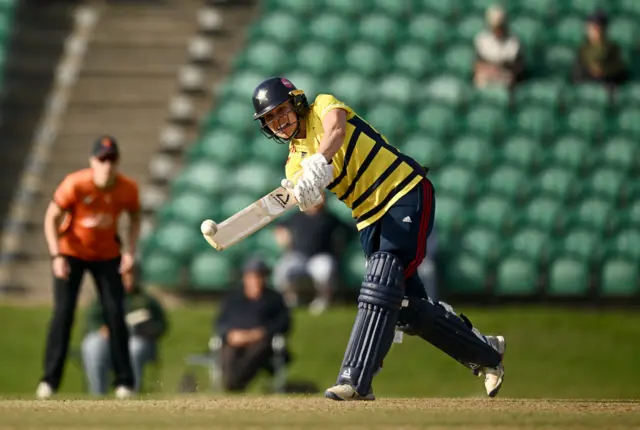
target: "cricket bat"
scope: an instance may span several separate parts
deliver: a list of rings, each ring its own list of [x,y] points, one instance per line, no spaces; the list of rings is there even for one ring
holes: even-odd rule
[[[216,250],[221,251],[229,247],[251,235],[271,222],[281,216],[290,209],[296,206],[297,202],[294,196],[284,187],[279,187],[219,224],[211,220],[205,220],[201,225],[201,231],[205,239]]]

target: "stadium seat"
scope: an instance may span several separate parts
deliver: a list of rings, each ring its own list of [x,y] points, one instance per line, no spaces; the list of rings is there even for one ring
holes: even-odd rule
[[[640,107],[640,83],[631,81],[619,87],[616,93],[617,104],[622,108],[631,107]]]
[[[510,249],[516,254],[519,254],[536,263],[546,258],[549,250],[548,244],[549,240],[549,235],[548,233],[533,227],[524,227],[524,228],[514,233],[511,239]]]
[[[407,33],[412,42],[429,49],[445,45],[450,41],[450,33],[446,22],[436,16],[428,14],[419,14],[412,17],[408,25]]]
[[[331,13],[325,13],[313,18],[309,25],[310,38],[314,40],[326,43],[332,46],[336,47],[348,40],[352,40],[353,32],[354,34],[353,28],[350,24],[347,19],[337,14]],[[296,27],[306,27],[299,23],[295,23]]]
[[[471,14],[468,14],[458,22],[457,29],[457,35],[460,42],[469,44],[473,44],[473,40],[481,31],[485,29],[485,21],[481,15],[479,16]]]
[[[190,227],[180,222],[170,222],[163,225],[158,228],[155,237],[158,249],[172,256],[177,259],[183,259],[188,258],[194,248],[198,247],[198,242],[204,240],[199,230],[198,226],[194,227]]]
[[[262,17],[255,27],[250,30],[251,39],[256,41],[262,39],[275,42],[283,46],[289,47],[293,47],[300,41],[305,39],[306,27],[299,25],[299,22],[293,14],[288,13],[281,11],[268,13]]]
[[[637,1],[633,0],[618,0],[618,13],[623,15],[627,15],[627,14],[631,16],[640,17],[640,5]]]
[[[264,10],[274,10],[287,11],[296,15],[298,20],[303,20],[307,16],[314,11],[314,7],[313,3],[308,2],[304,0],[267,0],[264,5]]]
[[[411,104],[415,96],[415,92],[419,85],[414,79],[398,73],[394,74],[389,74],[381,79],[378,83],[376,90],[378,96],[376,99],[384,103],[386,102],[400,106],[407,106]]]
[[[608,201],[594,198],[591,199],[583,200],[579,205],[572,217],[572,222],[585,228],[603,233],[608,227],[613,217],[613,207]]]
[[[387,16],[392,16],[395,20],[400,20],[413,11],[409,7],[409,3],[401,2],[394,0],[370,0],[372,4],[376,11],[383,14]]]
[[[334,195],[326,192],[326,203],[328,210],[344,222],[345,224],[349,225],[356,224],[353,218],[351,209],[347,206]]]
[[[473,65],[476,53],[470,45],[464,44],[460,45],[455,45],[447,49],[444,58],[444,66],[448,72],[449,72],[464,79],[470,79],[473,72]]]
[[[462,5],[460,0],[452,0],[445,2],[437,0],[416,0],[416,7],[420,7],[427,13],[444,18],[450,18],[457,14],[464,9],[463,5]]]
[[[186,190],[190,190],[204,196],[212,196],[226,189],[226,185],[228,170],[220,164],[205,159],[190,164],[184,167],[172,183],[172,188],[174,192],[182,192]]]
[[[569,171],[557,166],[550,167],[543,171],[538,176],[536,187],[539,192],[544,193],[556,198],[563,200],[568,199],[576,190],[577,185],[575,176]]]
[[[248,194],[238,193],[230,193],[225,195],[221,200],[220,198],[219,207],[220,215],[221,219],[226,219],[255,202],[261,196]]]
[[[435,189],[439,192],[446,193],[459,198],[464,198],[475,192],[476,184],[476,178],[473,172],[461,166],[455,165],[449,165],[439,170],[434,180]]]
[[[179,261],[169,254],[165,254],[158,252],[154,252],[144,258],[141,263],[142,281],[146,284],[151,284],[166,287],[174,287],[179,285],[180,281],[181,267]]]
[[[401,33],[399,26],[399,22],[395,21],[392,17],[379,13],[372,13],[364,16],[358,23],[359,38],[369,41],[381,47],[389,47],[395,43],[396,39]]]
[[[538,273],[536,265],[530,260],[518,257],[507,257],[498,265],[495,289],[495,294],[509,296],[527,296],[536,294]]]
[[[532,107],[528,108],[524,107],[519,112],[516,117],[517,131],[521,133],[526,134],[534,138],[539,139],[551,138],[555,134],[557,127],[557,123],[552,110],[547,109],[540,107]]]
[[[567,104],[570,106],[587,106],[592,109],[597,109],[602,111],[609,108],[610,98],[607,88],[600,84],[591,84],[583,83],[570,88],[567,93]]]
[[[434,169],[440,166],[446,155],[446,151],[441,141],[422,134],[418,134],[416,135],[412,135],[405,139],[401,146],[402,152],[414,158],[423,165]]]
[[[517,35],[522,45],[527,48],[535,48],[541,46],[545,40],[546,29],[542,22],[532,17],[526,16],[516,16],[510,23],[510,28],[516,36]]]
[[[345,53],[345,60],[350,72],[369,78],[383,74],[387,69],[389,63],[379,60],[384,57],[383,51],[370,43],[364,42],[358,42],[351,45]]]
[[[317,77],[312,73],[307,70],[301,68],[288,71],[285,76],[295,84],[298,89],[303,89],[310,104],[313,102],[318,94],[327,93],[328,89],[326,85],[326,81]]]
[[[490,195],[479,198],[472,212],[474,223],[478,225],[483,225],[497,231],[506,226],[510,221],[513,214],[513,207],[507,199],[497,196]]]
[[[494,108],[498,108],[504,111],[504,110],[508,109],[511,103],[511,91],[505,87],[495,86],[489,86],[485,88],[475,90],[473,100],[475,104],[479,106],[483,105],[490,106]]]
[[[437,227],[439,236],[447,236],[454,228],[458,227],[462,219],[462,215],[464,207],[460,199],[444,194],[437,197],[435,220]]]
[[[462,243],[464,250],[473,254],[485,261],[491,261],[498,257],[501,253],[502,243],[499,235],[493,230],[486,228],[473,226],[464,232],[462,239]]]
[[[408,130],[409,126],[408,118],[400,107],[395,103],[387,103],[377,105],[373,108],[367,111],[364,119],[371,124],[375,124],[376,129],[388,139],[393,144],[396,140],[400,140]]]
[[[256,86],[265,79],[264,75],[251,70],[242,70],[227,78],[216,92],[218,98],[221,103],[223,103],[227,100],[242,99],[250,99]]]
[[[603,296],[608,297],[622,297],[637,296],[640,292],[640,270],[636,260],[625,259],[621,258],[615,258],[605,262],[602,271],[600,290]]]
[[[219,128],[205,135],[203,139],[192,147],[189,152],[189,158],[194,161],[205,159],[214,160],[222,165],[229,166],[243,159],[246,153],[245,147],[239,134]]]
[[[558,79],[531,79],[533,80],[523,82],[515,87],[515,99],[518,106],[525,108],[531,106],[537,106],[544,109],[553,110],[559,108],[565,89],[564,83]]]
[[[369,90],[372,84],[368,79],[354,72],[348,71],[335,76],[330,79],[328,83],[328,91],[341,101],[351,106],[365,106],[369,99],[370,94]]]
[[[584,20],[577,16],[569,16],[562,19],[556,24],[554,40],[558,43],[576,48],[585,40],[585,25]]]
[[[612,201],[616,199],[620,192],[625,182],[625,174],[618,170],[611,168],[602,168],[593,172],[586,185],[586,188],[594,195],[598,195],[605,199]]]
[[[252,118],[254,111],[250,98],[244,99],[230,100],[220,106],[207,118],[206,129],[220,128],[222,129],[227,128],[231,134],[235,135],[246,132],[253,131],[255,124],[245,119]],[[208,142],[210,136],[206,136],[203,149],[208,153],[206,145],[214,142]],[[215,146],[216,150],[221,144],[216,141]],[[225,141],[222,145],[229,145]]]
[[[627,133],[629,137],[636,140],[640,139],[640,107],[636,108],[631,108],[620,111],[617,122],[618,127],[621,132]]]
[[[232,188],[235,192],[246,193],[257,198],[261,197],[275,188],[280,185],[281,180],[284,176],[284,168],[276,169],[256,160],[250,161],[237,167],[233,173]]]
[[[342,15],[348,18],[356,18],[364,11],[366,4],[363,2],[345,2],[342,0],[323,0],[324,6],[327,10],[337,14]]]
[[[584,296],[588,293],[590,286],[590,277],[587,263],[582,261],[566,257],[561,257],[554,261],[550,268],[549,279],[549,283],[547,291],[550,296]]]
[[[451,154],[453,160],[458,164],[466,165],[475,170],[491,162],[492,160],[492,147],[488,140],[480,136],[472,134],[459,136],[457,140],[453,142]]]
[[[345,262],[344,266],[345,278],[344,280],[348,288],[352,290],[358,291],[361,287],[366,269],[366,257],[362,251],[355,242],[346,250],[345,255]]]
[[[254,43],[247,47],[245,51],[239,60],[241,64],[246,64],[246,66],[265,76],[276,76],[289,69],[292,59],[285,49],[277,43],[261,40]]]
[[[560,11],[559,2],[552,0],[537,0],[535,1],[524,1],[518,2],[518,13],[528,15],[543,22],[548,22],[559,14]]]
[[[501,154],[503,162],[511,164],[520,171],[524,170],[527,171],[538,164],[541,158],[540,143],[533,139],[524,135],[512,135],[506,139],[503,145]]]
[[[327,45],[314,41],[310,41],[298,49],[296,56],[296,62],[302,67],[310,73],[314,74],[318,78],[323,78],[337,70],[342,66],[342,59],[337,53]]]
[[[638,29],[637,18],[635,19],[618,16],[617,18],[612,20],[609,25],[608,32],[609,37],[614,41],[618,43],[623,50],[634,50],[639,48],[640,32]]]
[[[450,135],[456,129],[456,119],[453,111],[444,107],[434,106],[428,106],[418,112],[417,119],[417,124],[426,134],[436,138],[442,138]]]
[[[469,92],[468,85],[465,81],[450,75],[438,76],[430,80],[425,86],[423,91],[421,91],[423,99],[428,102],[438,104],[443,104],[458,109],[466,103],[469,97]]]
[[[284,168],[288,155],[288,146],[278,144],[272,140],[267,139],[262,133],[258,133],[249,143],[248,148],[248,160],[261,160],[262,163],[278,171],[279,175],[284,175]],[[278,185],[270,184],[274,187]],[[257,123],[255,128],[258,128]]]
[[[610,239],[606,245],[609,255],[616,255],[632,259],[635,261],[640,261],[640,246],[637,245],[640,243],[640,230],[638,225],[633,225],[628,228],[619,231],[616,236]]]
[[[561,3],[564,7],[565,12],[576,14],[579,18],[583,19],[587,17],[597,10],[601,10],[610,13],[615,12],[615,2],[611,2],[602,0],[572,0],[571,2]]]
[[[524,209],[522,213],[522,222],[526,225],[537,228],[549,234],[556,228],[562,209],[562,205],[561,201],[549,196],[540,196],[531,200]]]
[[[584,107],[578,106],[569,112],[566,125],[568,130],[590,140],[598,139],[604,136],[606,129],[606,122],[602,114],[602,113],[591,107]]]
[[[618,216],[618,225],[622,228],[626,228],[634,226],[640,226],[640,200],[635,200],[637,201],[631,203],[631,205],[624,209],[619,211]]]
[[[547,46],[544,51],[544,65],[548,73],[553,76],[562,77],[568,76],[570,72],[575,59],[575,53],[573,49],[567,46],[559,45],[554,45],[550,46]]]
[[[204,219],[215,218],[217,214],[214,210],[215,208],[215,200],[196,191],[186,191],[172,196],[171,202],[173,218],[191,227],[198,227]]]
[[[640,160],[640,150],[636,142],[622,136],[617,136],[609,139],[605,142],[599,159],[602,163],[608,167],[627,172],[631,167],[639,165],[638,160]]]
[[[484,293],[485,287],[485,280],[487,276],[487,269],[485,263],[480,259],[472,254],[466,253],[462,253],[449,262],[447,266],[445,275],[446,283],[449,292],[453,294],[480,294]]]
[[[497,166],[489,175],[484,186],[484,189],[492,193],[500,194],[512,200],[517,199],[526,189],[528,182],[526,173],[514,166],[508,165],[504,165],[500,166]]]
[[[232,275],[231,262],[222,254],[214,251],[205,251],[196,256],[193,260],[190,267],[190,284],[194,289],[199,290],[224,291],[228,288]]]
[[[486,106],[479,106],[470,110],[466,118],[466,129],[467,133],[476,133],[489,138],[495,138],[503,134],[507,127],[506,117],[503,111]]]
[[[549,163],[558,165],[576,171],[583,167],[590,152],[588,143],[583,139],[575,135],[568,135],[558,139],[552,147],[550,157]]]
[[[395,52],[393,58],[394,68],[399,72],[416,79],[422,78],[432,73],[437,69],[438,65],[437,57],[432,54],[429,50],[417,44],[407,44],[398,48]],[[417,87],[411,89],[416,92]]]
[[[576,227],[566,235],[563,241],[562,248],[567,255],[571,255],[582,260],[587,261],[599,255],[601,252],[599,245],[600,239],[600,235],[591,229],[580,227]]]

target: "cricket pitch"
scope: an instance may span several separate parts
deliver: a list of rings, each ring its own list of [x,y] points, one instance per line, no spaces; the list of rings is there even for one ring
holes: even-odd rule
[[[176,397],[168,400],[52,400],[46,401],[24,400],[0,400],[0,430],[12,429],[117,430],[168,429],[176,430],[245,429],[367,429],[458,429],[481,430],[522,429],[625,429],[640,428],[640,401],[600,400],[443,399],[433,398],[382,399],[372,402],[336,402],[313,396],[293,397],[195,397]]]

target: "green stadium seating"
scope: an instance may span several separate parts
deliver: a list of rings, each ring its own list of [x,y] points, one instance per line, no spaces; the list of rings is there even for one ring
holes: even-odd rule
[[[569,135],[563,137],[556,141],[552,148],[549,162],[570,169],[577,170],[583,167],[589,154],[589,146],[588,142],[576,135]]]
[[[610,92],[600,85],[572,85],[570,78],[577,48],[585,39],[584,18],[598,7],[611,13],[610,37],[619,42],[634,72],[638,69],[640,3],[636,0],[511,0],[503,3],[509,14],[510,28],[522,42],[529,76],[511,91],[496,87],[475,89],[472,80],[475,58],[473,39],[485,28],[484,13],[494,0],[317,0],[267,0],[260,6],[261,14],[248,29],[246,47],[235,57],[229,76],[211,92],[216,101],[199,126],[199,134],[186,152],[184,167],[170,182],[168,201],[155,213],[155,231],[141,243],[142,259],[150,280],[168,288],[180,286],[208,291],[222,291],[235,277],[235,270],[250,253],[258,253],[274,264],[281,252],[270,229],[260,231],[223,253],[214,253],[201,237],[197,226],[205,217],[221,220],[236,213],[279,184],[287,157],[288,145],[276,145],[259,133],[250,100],[255,85],[271,75],[284,74],[306,93],[311,103],[319,93],[332,94],[353,108],[402,151],[428,167],[437,193],[436,215],[444,291],[453,294],[494,294],[519,297],[592,296],[637,297],[640,232],[640,150],[640,84],[634,80]],[[344,257],[345,284],[358,289],[364,272],[364,258],[355,237]],[[350,210],[330,194],[326,207],[350,225],[354,225]],[[0,42],[8,37],[11,20],[5,13],[15,1],[0,2]]]
[[[380,59],[384,57],[383,51],[370,43],[364,42],[356,42],[349,47],[345,54],[345,60],[346,64],[352,72],[364,77],[375,77],[385,72],[388,66],[387,62],[380,61]]]
[[[483,225],[494,230],[502,229],[511,219],[513,212],[513,208],[509,200],[496,196],[486,196],[479,199],[473,210],[474,216],[474,222],[479,225]]]
[[[637,296],[640,292],[640,269],[636,260],[625,259],[621,258],[616,258],[611,260],[606,261],[602,269],[601,286],[601,291],[605,297],[620,297]]]
[[[549,280],[549,285],[547,291],[551,296],[583,296],[588,293],[590,286],[590,277],[587,263],[582,261],[566,257],[561,257],[554,261],[550,267]]]
[[[142,280],[146,283],[167,287],[173,287],[179,284],[180,280],[181,270],[180,262],[170,255],[154,252],[144,258],[141,264]]]
[[[229,261],[219,253],[215,251],[205,251],[194,258],[190,267],[190,272],[191,286],[197,290],[208,290],[219,291],[227,289],[232,275],[232,269]]]
[[[376,44],[381,47],[388,47],[394,43],[401,32],[400,31],[399,22],[390,17],[380,13],[373,13],[365,16],[358,24],[359,38]]]
[[[499,265],[497,271],[497,280],[494,292],[499,295],[522,296],[535,295],[537,288],[537,266],[530,260],[518,257],[506,257]]]
[[[567,254],[586,261],[594,257],[599,251],[598,247],[600,235],[593,231],[593,230],[582,227],[576,227],[565,236],[562,246],[563,251]]]
[[[636,142],[630,139],[621,136],[611,138],[605,142],[599,159],[608,167],[618,170],[627,171],[635,165],[637,165],[640,158],[640,151]]]
[[[527,184],[526,174],[522,170],[510,165],[504,165],[502,166],[497,166],[490,174],[484,186],[485,190],[492,193],[500,194],[510,199],[515,200],[520,194],[524,192]]]
[[[520,171],[524,170],[527,171],[535,166],[540,162],[541,156],[541,146],[537,141],[525,135],[514,135],[507,137],[503,145],[501,154],[503,162],[507,163],[512,165]]]
[[[562,209],[562,205],[561,201],[550,196],[538,196],[529,201],[529,202],[522,212],[522,222],[526,225],[540,229],[548,234],[550,234],[556,228]]]
[[[465,253],[458,255],[448,264],[445,275],[446,280],[448,287],[448,291],[452,293],[477,294],[483,293],[485,289],[485,282],[487,275],[487,268],[484,262],[472,254]]]
[[[487,140],[477,135],[469,134],[459,137],[453,144],[451,154],[459,164],[464,164],[476,170],[480,167],[485,165],[491,161],[492,151],[491,143]]]
[[[412,42],[427,49],[445,45],[449,42],[451,33],[448,30],[448,24],[443,20],[436,16],[424,14],[419,14],[412,17],[409,23],[407,30],[408,35]]]
[[[545,258],[548,251],[549,234],[545,231],[530,227],[526,227],[513,233],[510,249],[533,262],[537,262]]]

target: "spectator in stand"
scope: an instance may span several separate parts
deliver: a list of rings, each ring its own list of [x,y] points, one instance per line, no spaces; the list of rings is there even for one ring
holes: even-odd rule
[[[326,210],[326,206],[323,204],[307,211],[295,213],[276,228],[274,233],[278,242],[286,251],[274,270],[275,286],[283,292],[287,303],[291,308],[297,306],[301,292],[305,289],[305,282],[310,281],[315,292],[315,297],[310,305],[310,310],[317,314],[322,313],[329,305],[338,285],[340,256],[351,233],[351,229],[330,212]]]
[[[486,12],[486,20],[489,28],[477,35],[474,41],[476,56],[474,79],[475,87],[482,88],[493,85],[505,86],[511,88],[523,77],[524,67],[522,48],[518,38],[509,32],[506,12],[500,6],[494,5],[488,8]]]
[[[291,321],[289,312],[280,293],[267,287],[267,281],[270,270],[261,259],[250,259],[243,268],[242,287],[229,292],[222,302],[215,324],[214,331],[222,339],[221,356],[222,378],[225,390],[232,392],[243,392],[260,370],[264,369],[271,373],[275,372],[271,362],[273,355],[272,341],[275,335],[286,336],[290,330]]]
[[[603,12],[597,11],[586,20],[586,39],[582,46],[579,48],[573,73],[573,78],[574,82],[598,82],[610,85],[617,85],[623,83],[627,78],[627,68],[620,47],[614,42],[608,39],[607,35],[608,23],[608,17]]]
[[[126,321],[129,328],[129,348],[134,374],[134,388],[136,392],[140,391],[143,375],[143,369],[148,363],[157,359],[159,339],[166,333],[167,327],[166,317],[161,304],[153,297],[144,291],[138,280],[140,275],[137,270],[123,274],[123,283],[126,291],[125,302]],[[109,330],[103,310],[99,302],[96,298],[89,308],[87,316],[87,332],[83,340],[81,349],[83,366],[88,380],[90,393],[96,395],[105,395],[108,388],[108,376],[112,368],[109,340]]]

